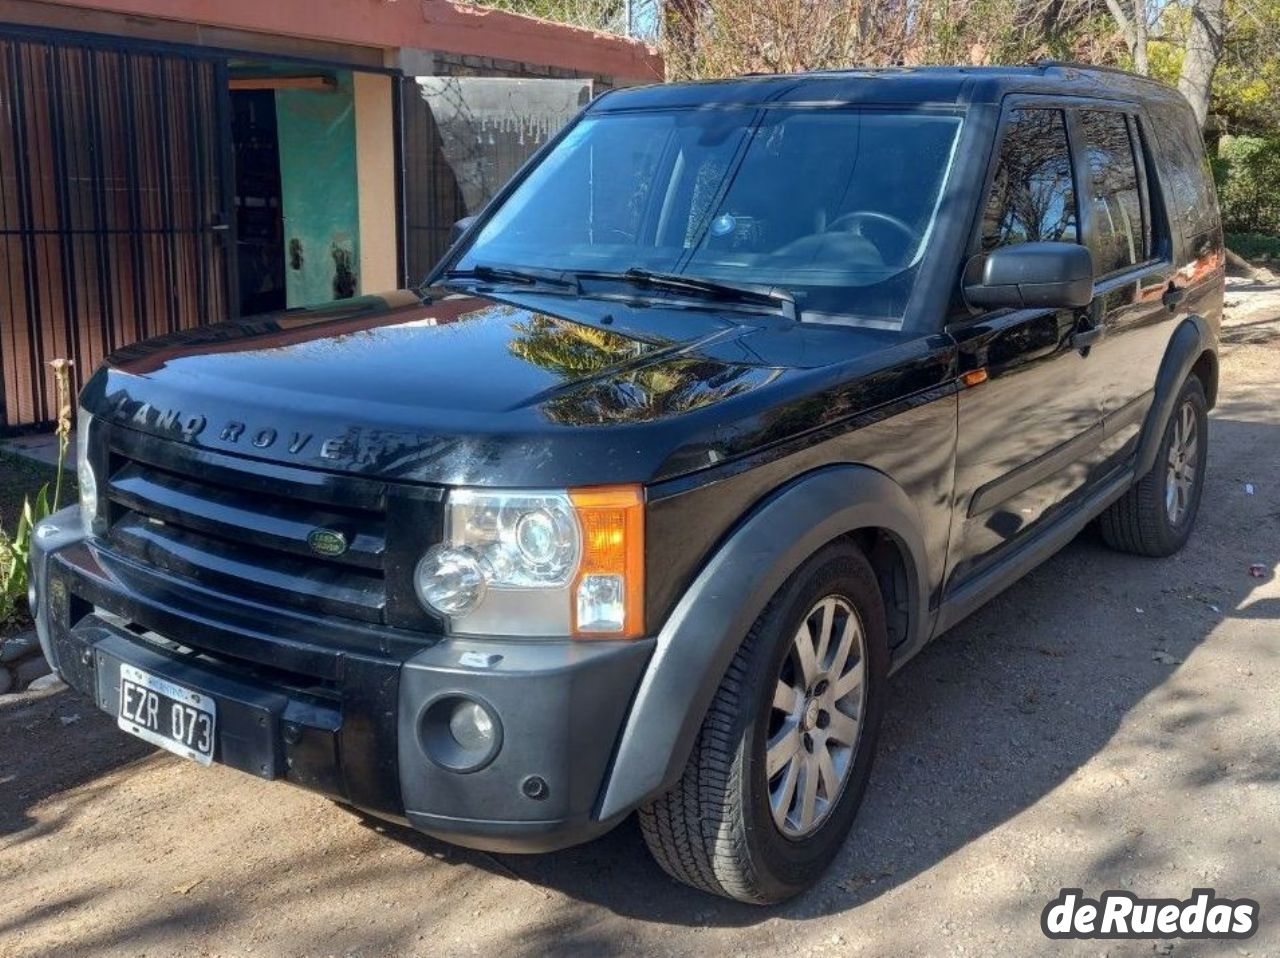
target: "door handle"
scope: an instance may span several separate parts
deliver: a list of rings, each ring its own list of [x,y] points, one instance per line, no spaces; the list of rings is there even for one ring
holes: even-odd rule
[[[1170,312],[1174,312],[1186,297],[1186,293],[1185,288],[1179,287],[1171,282],[1162,297],[1162,303]]]
[[[221,223],[217,224],[214,224],[209,227],[210,230],[215,231],[228,231],[230,227],[229,224]]]
[[[1074,333],[1069,340],[1073,349],[1084,351],[1101,339],[1105,334],[1105,326],[1092,326]]]

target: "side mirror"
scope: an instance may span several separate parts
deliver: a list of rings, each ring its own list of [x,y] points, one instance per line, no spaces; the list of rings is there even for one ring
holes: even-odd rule
[[[456,243],[471,226],[473,225],[477,218],[474,214],[460,219],[455,222],[451,228],[449,236],[449,242],[450,246]]]
[[[1085,246],[1064,242],[1029,242],[997,248],[988,254],[972,257],[965,272],[964,297],[971,307],[988,309],[1005,307],[1022,308],[1080,308],[1088,305],[1094,299],[1092,255]]]

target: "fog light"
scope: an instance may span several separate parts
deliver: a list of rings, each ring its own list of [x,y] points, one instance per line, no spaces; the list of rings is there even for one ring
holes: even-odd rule
[[[478,556],[469,549],[435,546],[422,557],[415,570],[414,585],[420,601],[429,608],[448,616],[461,616],[476,608],[484,598],[488,583],[484,568]]]
[[[494,724],[487,712],[479,703],[472,701],[464,701],[452,710],[449,719],[449,729],[456,743],[465,751],[487,751],[491,746],[494,739]]]
[[[451,771],[468,772],[477,771],[491,762],[501,748],[502,728],[496,714],[485,704],[475,699],[460,695],[449,695],[433,701],[423,713],[420,728],[420,741],[424,752],[436,764]]]

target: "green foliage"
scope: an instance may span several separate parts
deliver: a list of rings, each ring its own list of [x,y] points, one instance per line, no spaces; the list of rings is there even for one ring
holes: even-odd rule
[[[11,538],[0,530],[0,624],[5,623],[15,615],[25,601],[27,590],[31,539],[35,524],[52,513],[49,492],[49,484],[40,489],[33,502],[30,498],[25,500],[15,533]]]
[[[12,537],[0,528],[0,626],[5,625],[25,607],[27,591],[31,540],[36,524],[59,509],[63,482],[63,472],[70,443],[73,410],[70,377],[71,361],[56,359],[49,364],[53,370],[59,410],[56,434],[58,441],[58,458],[51,498],[50,483],[43,484],[33,498],[29,496],[24,497],[17,525]]]
[[[1020,63],[1050,58],[1113,64],[1125,51],[1103,6],[1092,0],[1059,0],[1047,5],[1026,0],[673,0],[666,4],[663,43],[668,79],[696,79],[738,75],[749,72],[784,72],[865,65],[968,64]]]
[[[1214,77],[1212,111],[1223,119],[1225,132],[1269,136],[1280,134],[1280,0],[1227,0],[1229,30],[1224,47],[1224,56]]]
[[[542,18],[588,29],[619,34],[627,33],[627,6],[624,0],[483,0],[483,5],[509,12]]]
[[[1248,260],[1260,263],[1273,263],[1280,264],[1280,237],[1263,235],[1256,233],[1226,233],[1227,246],[1234,252]]]
[[[1280,238],[1280,136],[1266,137],[1222,137],[1214,166],[1224,227],[1230,233],[1263,235]]]

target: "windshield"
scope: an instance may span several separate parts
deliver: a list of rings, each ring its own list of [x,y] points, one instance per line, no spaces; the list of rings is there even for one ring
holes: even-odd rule
[[[780,286],[793,294],[804,320],[837,319],[898,328],[935,219],[962,120],[954,114],[909,109],[746,108],[599,114],[582,119],[500,207],[453,266],[461,271],[484,265],[617,272],[635,268],[734,282]]]

